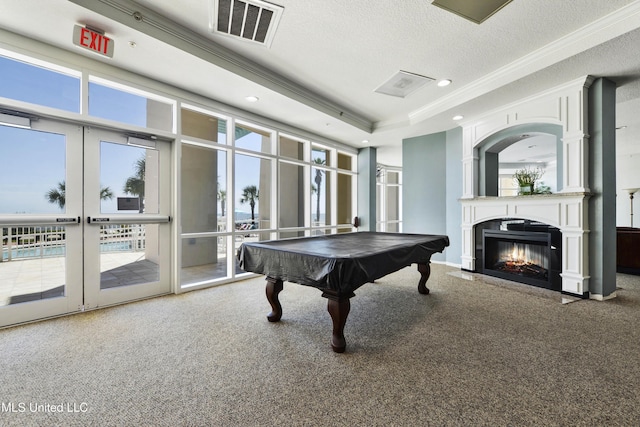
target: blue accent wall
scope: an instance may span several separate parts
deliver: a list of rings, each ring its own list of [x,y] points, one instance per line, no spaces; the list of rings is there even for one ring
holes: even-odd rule
[[[359,149],[357,158],[358,172],[358,180],[357,184],[358,192],[358,210],[357,215],[360,222],[360,226],[359,231],[376,231],[376,178],[377,152],[376,148],[370,147]]]
[[[403,232],[410,233],[437,234],[441,235],[447,233],[447,181],[446,176],[447,140],[445,131],[434,134],[416,137],[403,140],[403,183],[402,187],[403,197]],[[445,261],[445,254],[434,254],[432,260]]]
[[[462,253],[462,208],[459,200],[462,196],[462,178],[463,174],[462,167],[462,127],[457,127],[446,132],[446,233],[449,237],[450,241],[450,246],[445,250],[446,260],[450,264],[460,265]]]

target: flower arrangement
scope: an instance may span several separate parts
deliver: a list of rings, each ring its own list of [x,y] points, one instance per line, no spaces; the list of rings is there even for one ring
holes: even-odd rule
[[[544,174],[544,170],[538,167],[534,168],[525,167],[516,171],[514,175],[514,180],[517,181],[518,185],[520,188],[520,194],[533,194],[534,190],[535,182],[541,178]]]

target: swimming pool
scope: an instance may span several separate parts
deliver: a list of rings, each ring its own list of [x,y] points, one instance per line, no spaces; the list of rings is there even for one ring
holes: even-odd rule
[[[66,256],[66,246],[57,241],[55,245],[41,245],[37,244],[31,245],[20,245],[20,247],[12,248],[11,255],[9,259],[9,250],[5,247],[2,248],[2,261],[7,261],[11,258],[12,260],[33,258]],[[142,245],[135,245],[134,241],[129,240],[127,241],[122,241],[102,242],[100,245],[100,253],[117,252],[130,252],[138,250],[144,250],[144,247],[139,247]],[[138,246],[137,250],[134,246]]]

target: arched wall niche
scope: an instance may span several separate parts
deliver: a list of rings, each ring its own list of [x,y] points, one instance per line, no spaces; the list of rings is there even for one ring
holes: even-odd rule
[[[558,124],[546,123],[527,123],[506,128],[495,133],[478,142],[475,148],[478,159],[478,196],[498,196],[500,161],[500,153],[512,146],[543,135],[552,136],[555,140],[554,152],[556,169],[554,181],[552,187],[560,191],[562,187],[562,169],[563,161],[562,138],[562,126]],[[523,163],[522,167],[535,164],[535,159],[531,159],[531,162]]]
[[[537,95],[521,100],[463,124],[462,168],[463,184],[461,201],[462,209],[462,249],[461,264],[463,270],[476,271],[474,226],[489,219],[516,217],[538,221],[558,227],[562,233],[562,292],[583,297],[589,295],[588,210],[588,158],[589,146],[588,123],[589,87],[593,81],[593,77],[585,76]],[[522,135],[527,132],[538,132],[555,135],[559,139],[561,148],[558,152],[558,179],[560,183],[557,193],[549,195],[498,197],[487,195],[487,182],[494,179],[487,175],[487,159],[518,134]]]

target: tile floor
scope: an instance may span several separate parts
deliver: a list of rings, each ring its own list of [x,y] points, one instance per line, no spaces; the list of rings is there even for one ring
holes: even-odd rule
[[[32,300],[63,295],[66,282],[66,266],[64,257],[39,258],[0,262],[0,306]],[[154,263],[144,259],[144,254],[139,252],[101,253],[101,289],[147,282],[158,280],[158,266]]]

